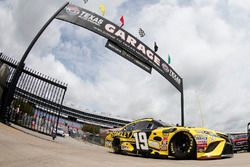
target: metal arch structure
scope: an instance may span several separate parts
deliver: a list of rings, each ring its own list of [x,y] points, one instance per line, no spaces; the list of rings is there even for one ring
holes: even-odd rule
[[[24,62],[33,46],[37,40],[46,28],[55,18],[64,21],[74,24],[87,29],[100,35],[108,39],[106,47],[117,53],[146,71],[151,73],[152,68],[156,70],[172,84],[181,94],[181,125],[184,126],[184,101],[183,84],[183,80],[165,61],[150,48],[138,39],[128,32],[110,21],[101,16],[97,14],[67,2],[58,10],[55,13],[46,23],[34,38],[25,52],[15,72],[5,99],[6,101],[4,107],[8,106],[8,104],[13,96],[16,85],[21,74],[24,66]]]

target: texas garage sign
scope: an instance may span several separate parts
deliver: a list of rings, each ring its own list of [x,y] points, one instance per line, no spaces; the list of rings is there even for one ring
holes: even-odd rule
[[[162,75],[171,83],[181,92],[183,92],[182,79],[166,62],[147,46],[142,42],[132,35],[126,31],[110,21],[92,12],[74,5],[68,4],[56,17],[57,19],[69,22],[76,25],[83,27],[100,35],[108,39],[106,46],[108,48],[119,54],[130,61],[151,74],[151,68],[153,68],[159,72]]]

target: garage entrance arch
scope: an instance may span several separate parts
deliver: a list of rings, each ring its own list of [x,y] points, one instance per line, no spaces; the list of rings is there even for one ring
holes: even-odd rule
[[[125,30],[108,20],[101,16],[97,15],[97,14],[67,2],[48,20],[32,41],[22,58],[15,73],[10,85],[9,90],[7,94],[7,98],[11,99],[13,95],[13,90],[15,90],[16,84],[22,72],[22,69],[24,65],[24,62],[30,51],[37,40],[46,28],[55,18],[64,21],[74,24],[87,29],[106,38],[107,40],[106,47],[110,49],[123,57],[127,59],[149,73],[151,74],[152,68],[156,70],[172,84],[181,94],[181,125],[184,126],[184,106],[183,79],[158,55],[151,49],[141,41],[131,34]]]

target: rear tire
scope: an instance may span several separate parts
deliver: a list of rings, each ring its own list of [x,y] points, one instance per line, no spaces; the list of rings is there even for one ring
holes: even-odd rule
[[[120,139],[119,138],[115,138],[112,143],[112,147],[114,151],[114,153],[118,154],[122,153],[121,152]]]
[[[175,135],[171,140],[169,146],[169,155],[173,156],[177,159],[196,159],[196,143],[193,137],[190,133],[186,132],[180,132],[176,134]]]
[[[250,152],[250,134],[248,134],[248,147],[247,151]]]

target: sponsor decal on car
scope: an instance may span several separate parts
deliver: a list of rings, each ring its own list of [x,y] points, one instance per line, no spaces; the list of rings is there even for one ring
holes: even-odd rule
[[[205,147],[197,146],[197,153],[200,153],[205,151]]]
[[[110,141],[106,141],[105,144],[107,147],[111,147],[111,145],[112,145]]]
[[[148,143],[149,146],[157,149],[160,149],[160,145],[159,142],[151,140],[149,140]]]
[[[197,146],[197,152],[199,153],[200,152],[204,152],[206,149],[208,141],[208,137],[204,135],[196,135],[195,138]]]
[[[213,136],[211,136],[210,139],[211,142],[215,141],[215,137]]]
[[[169,133],[162,133],[162,135],[167,137],[168,135],[169,137]]]
[[[125,145],[122,145],[121,148],[121,150],[130,151],[129,147]]]
[[[210,135],[211,135],[213,134],[208,131],[202,130],[194,130],[198,133]]]
[[[207,146],[208,140],[207,136],[201,135],[196,135],[195,138],[197,146],[197,152],[203,152]]]
[[[111,135],[111,137],[118,137],[131,138],[132,136],[132,132],[112,132]]]
[[[164,144],[160,146],[160,150],[162,151],[166,151],[167,149],[167,145],[164,145]]]
[[[163,137],[162,142],[163,145],[167,145],[168,143],[168,137],[164,136],[166,137]]]

